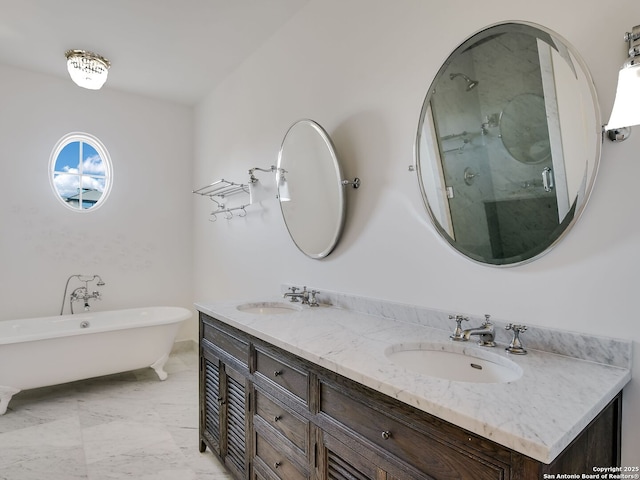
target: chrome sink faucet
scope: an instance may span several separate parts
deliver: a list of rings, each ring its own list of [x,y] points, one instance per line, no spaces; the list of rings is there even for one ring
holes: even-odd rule
[[[302,301],[302,304],[309,304],[309,293],[305,285],[302,292],[298,293],[296,292],[300,289],[297,287],[289,287],[290,292],[283,293],[283,298],[290,298],[290,302],[296,303]]]
[[[485,321],[480,327],[463,330],[463,336],[464,340],[469,340],[471,336],[479,336],[478,345],[491,347],[495,347],[495,338],[494,325],[491,323],[489,314],[485,314]]]
[[[299,302],[301,301],[303,305],[307,305],[311,307],[318,307],[319,305],[316,295],[321,292],[314,290],[308,291],[306,286],[304,286],[302,292],[298,293],[296,292],[300,289],[297,287],[290,287],[289,289],[290,291],[283,294],[283,298],[290,298],[290,302]]]
[[[495,336],[494,327],[490,320],[490,315],[485,314],[485,322],[479,327],[462,330],[461,324],[464,320],[468,322],[469,318],[461,315],[450,315],[449,318],[456,321],[456,328],[450,338],[455,341],[468,341],[471,336],[479,336],[478,344],[484,346],[495,347]]]

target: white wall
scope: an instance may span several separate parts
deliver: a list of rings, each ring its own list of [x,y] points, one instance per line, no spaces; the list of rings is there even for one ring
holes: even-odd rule
[[[212,205],[204,199],[194,197],[195,267],[195,299],[256,298],[277,293],[280,283],[289,282],[477,315],[490,312],[497,319],[595,334],[629,338],[640,342],[637,300],[640,228],[638,217],[640,165],[637,152],[640,147],[640,132],[623,144],[604,143],[600,173],[591,200],[580,222],[552,252],[531,264],[506,270],[475,265],[449,250],[432,231],[422,205],[414,173],[408,172],[421,104],[429,84],[443,60],[466,37],[494,22],[520,19],[545,25],[567,39],[581,52],[594,77],[605,117],[612,107],[618,68],[626,57],[622,34],[640,21],[640,4],[635,0],[616,0],[614,9],[597,0],[543,0],[532,2],[451,0],[437,4],[423,0],[314,0],[196,108],[194,184],[204,184],[221,177],[244,182],[247,168],[273,165],[285,130],[298,118],[309,117],[323,125],[333,138],[347,177],[360,176],[363,186],[357,191],[349,191],[349,212],[344,238],[327,260],[313,261],[300,254],[288,237],[271,189],[269,199],[251,207],[248,217],[209,223],[206,216]],[[625,390],[623,429],[623,463],[637,465],[640,440],[640,388],[636,379]],[[640,367],[636,354],[635,371]]]
[[[0,320],[59,314],[66,280],[70,274],[100,274],[106,283],[100,290],[104,300],[92,302],[94,310],[169,304],[192,308],[191,245],[191,182],[193,109],[117,92],[106,87],[98,92],[81,89],[70,81],[0,65],[0,162],[2,169],[0,196]],[[81,131],[95,135],[105,144],[113,162],[113,187],[107,202],[94,212],[81,214],[69,211],[55,198],[49,182],[48,161],[54,145],[65,133]],[[195,319],[179,333],[179,337],[194,337]]]

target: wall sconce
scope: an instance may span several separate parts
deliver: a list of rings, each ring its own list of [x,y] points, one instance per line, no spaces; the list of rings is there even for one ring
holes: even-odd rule
[[[628,31],[623,38],[629,43],[629,57],[622,67],[619,73],[617,89],[615,100],[610,119],[608,124],[603,127],[607,133],[608,138],[613,141],[621,141],[626,140],[629,136],[631,131],[630,127],[640,124],[640,25],[633,27],[631,34]]]
[[[278,194],[280,202],[287,202],[291,201],[291,196],[288,185],[288,182],[285,177],[286,170],[281,168],[277,170],[277,178]]]
[[[107,79],[110,63],[106,58],[94,53],[82,50],[68,50],[65,54],[67,61],[67,70],[72,80],[79,86],[87,89],[98,90],[103,86]]]

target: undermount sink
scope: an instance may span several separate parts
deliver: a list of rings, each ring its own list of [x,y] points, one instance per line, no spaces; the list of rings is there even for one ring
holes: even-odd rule
[[[388,359],[396,365],[415,372],[442,379],[460,382],[483,383],[504,383],[516,381],[521,377],[523,372],[520,366],[514,362],[495,353],[489,351],[473,349],[463,345],[444,343],[414,343],[412,344],[397,344],[386,349],[385,354]]]
[[[281,302],[255,302],[253,303],[248,303],[237,306],[237,310],[247,313],[256,314],[269,315],[290,314],[302,310],[299,306]]]

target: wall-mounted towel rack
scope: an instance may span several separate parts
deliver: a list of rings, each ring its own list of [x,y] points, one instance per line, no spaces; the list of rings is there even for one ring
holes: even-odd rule
[[[250,205],[248,204],[230,208],[223,208],[212,211],[210,215],[209,221],[213,222],[217,221],[218,214],[225,214],[225,218],[228,220],[232,219],[235,216],[242,217],[246,216],[247,212],[246,211],[246,207]],[[241,212],[239,213],[233,213],[235,212]]]
[[[230,219],[235,216],[244,217],[246,214],[246,207],[251,204],[250,189],[247,184],[232,182],[221,179],[212,183],[195,190],[192,193],[207,197],[216,204],[216,209],[210,213],[210,221],[217,221],[217,214],[225,214],[225,218]],[[229,208],[224,201],[228,198],[239,194],[244,194],[249,195],[249,201]],[[235,212],[241,212],[236,214]]]
[[[194,194],[197,194],[210,197],[218,197],[222,198],[244,192],[244,193],[249,194],[250,192],[247,184],[240,184],[222,179],[193,191]]]

